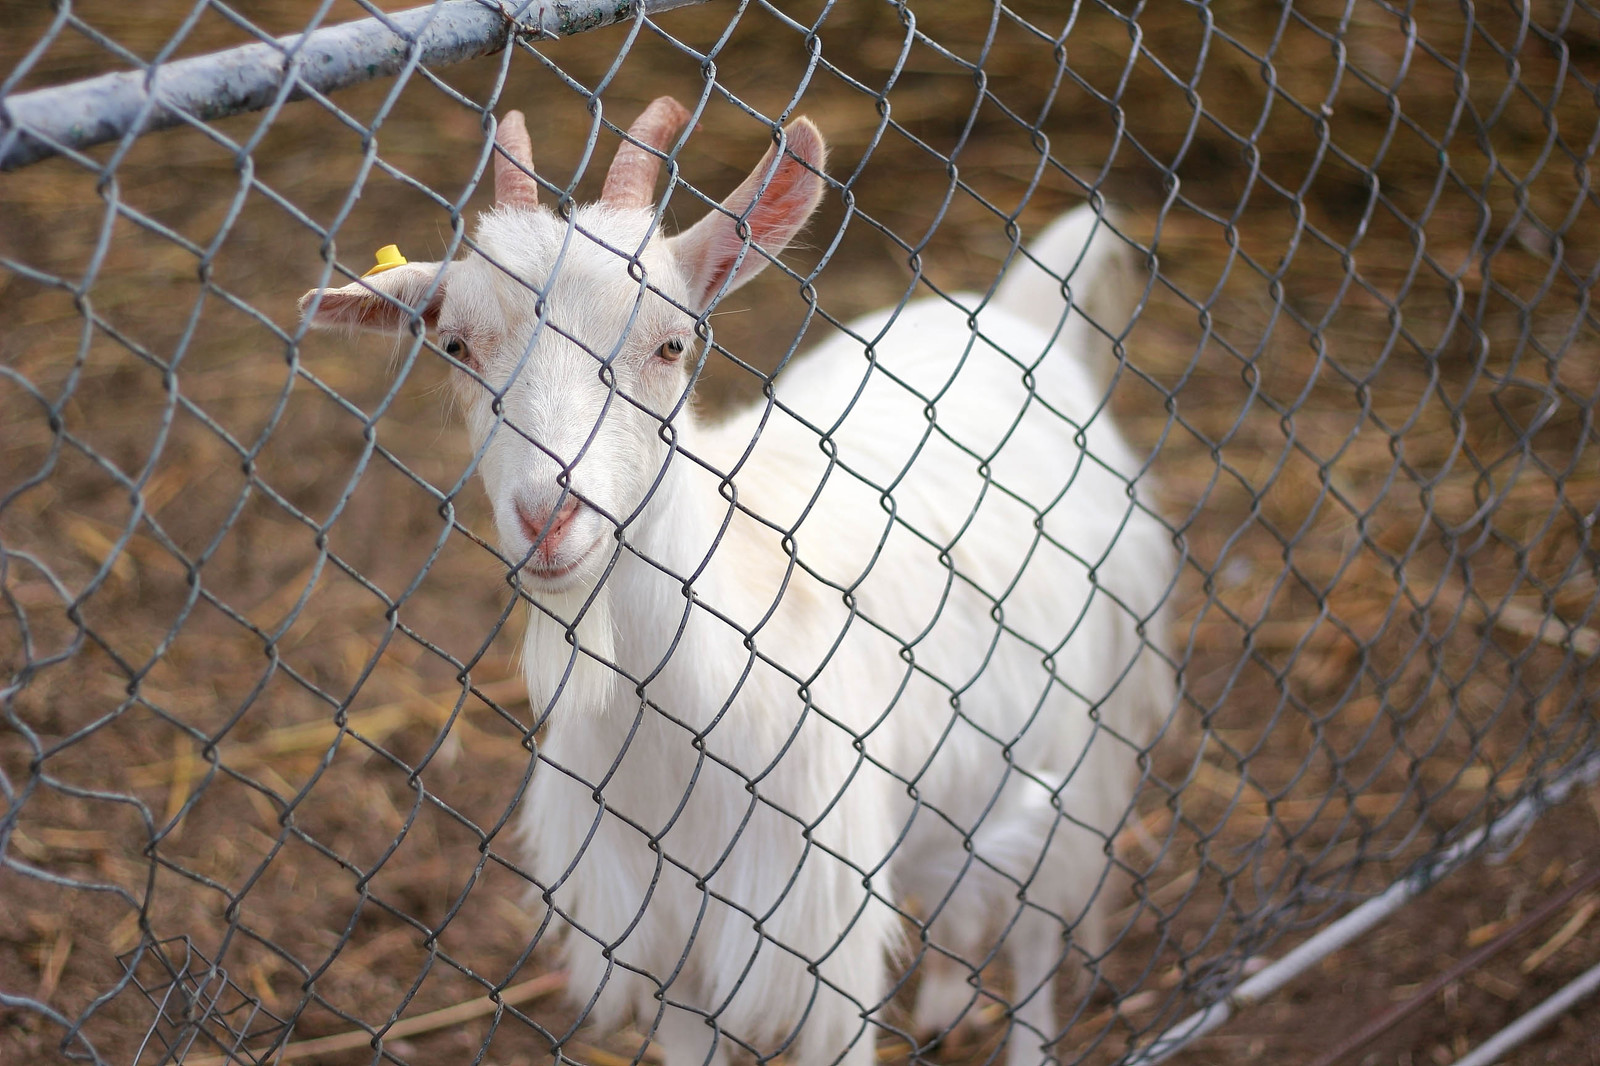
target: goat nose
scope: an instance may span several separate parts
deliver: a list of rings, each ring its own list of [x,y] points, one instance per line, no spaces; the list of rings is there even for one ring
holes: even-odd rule
[[[543,507],[532,508],[519,503],[516,508],[518,518],[523,531],[530,542],[539,544],[539,554],[549,557],[554,555],[560,543],[570,528],[572,519],[578,510],[579,502],[575,497],[569,494],[561,507],[552,514],[550,509]],[[545,539],[540,542],[541,533]]]

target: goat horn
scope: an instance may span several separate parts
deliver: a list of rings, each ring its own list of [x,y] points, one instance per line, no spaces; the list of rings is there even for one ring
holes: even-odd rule
[[[672,97],[663,96],[652,101],[631,126],[627,140],[619,147],[607,175],[601,200],[614,206],[640,208],[650,206],[654,199],[654,188],[661,164],[660,155],[675,140],[689,119],[689,112]]]
[[[497,204],[504,205],[537,206],[538,186],[532,175],[533,168],[530,139],[523,114],[519,111],[513,110],[506,113],[499,123],[495,139],[500,151],[494,153],[495,190]]]

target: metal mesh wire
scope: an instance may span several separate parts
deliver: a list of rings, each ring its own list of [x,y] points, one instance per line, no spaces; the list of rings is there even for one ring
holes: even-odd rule
[[[1164,727],[1138,758],[1138,796],[1109,828],[1080,821],[1057,781],[1053,832],[1093,831],[1104,946],[1072,939],[1083,914],[1054,914],[1063,963],[1055,1052],[1061,1062],[1121,1061],[1238,983],[1250,958],[1282,949],[1471,833],[1597,749],[1593,664],[1600,653],[1595,282],[1600,268],[1600,208],[1588,176],[1599,132],[1600,11],[1586,3],[1412,5],[1330,0],[1237,4],[715,2],[578,36],[527,35],[491,57],[435,68],[407,59],[390,78],[86,148],[0,176],[0,711],[1,1001],[18,1061],[271,1062],[285,1045],[319,1061],[623,1062],[655,1051],[652,1018],[586,1029],[594,1004],[559,971],[545,883],[517,839],[533,774],[570,773],[603,804],[607,785],[545,755],[547,704],[530,702],[517,664],[526,611],[553,611],[518,578],[475,477],[483,461],[441,396],[464,371],[430,334],[353,341],[305,331],[294,302],[309,287],[346,284],[390,242],[419,262],[467,254],[475,215],[490,204],[494,117],[526,111],[545,203],[564,214],[593,198],[628,122],[661,92],[693,104],[698,123],[670,153],[663,229],[683,229],[735,186],[794,115],[811,116],[833,146],[822,206],[797,245],[709,316],[695,404],[709,418],[777,404],[785,372],[830,337],[873,348],[857,316],[930,297],[969,309],[1027,261],[1018,250],[1067,208],[1090,202],[1138,269],[1131,309],[1084,307],[1115,371],[1090,423],[1117,424],[1138,460],[1127,470],[1091,449],[1082,461],[1123,479],[1130,522],[1159,520],[1175,558],[1161,605],[1118,604],[1179,675]],[[150,75],[183,58],[376,13],[368,4],[6,4],[0,107],[32,90],[119,68]],[[974,1006],[959,1031],[919,1032],[908,1014],[931,953],[925,905],[873,889],[897,914],[904,946],[861,1037],[886,1058],[984,1062],[1021,1029],[1005,953],[962,959]],[[760,799],[759,767],[728,762],[693,724],[660,735],[647,697],[629,734],[674,737],[750,784],[751,808],[808,821]],[[797,527],[749,502],[731,507],[788,544]],[[728,1028],[725,1044],[765,1059],[794,1049]],[[858,736],[864,764],[916,785]],[[1028,735],[983,737],[1009,763]],[[804,665],[765,660],[786,674],[807,703]],[[658,845],[663,869],[704,876]],[[674,974],[644,975],[670,1001]]]

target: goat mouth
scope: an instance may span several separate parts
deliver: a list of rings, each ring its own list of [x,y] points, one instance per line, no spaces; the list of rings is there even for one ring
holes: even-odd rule
[[[573,574],[589,559],[598,545],[599,537],[569,562],[559,564],[543,565],[531,558],[522,568],[524,572],[544,581],[551,582],[559,581]]]

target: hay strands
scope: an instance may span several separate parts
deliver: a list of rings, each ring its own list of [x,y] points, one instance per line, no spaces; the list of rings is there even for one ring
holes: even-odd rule
[[[343,729],[378,741],[404,727],[419,722],[439,725],[462,695],[459,687],[407,698],[348,714]],[[341,727],[329,719],[279,727],[253,741],[228,747],[219,752],[219,760],[238,771],[276,758],[314,750],[324,750],[335,741]],[[181,756],[132,768],[129,772],[129,783],[134,786],[164,785],[183,772]],[[526,699],[525,684],[520,677],[512,677],[474,687],[483,697],[500,704],[513,704]]]
[[[501,1009],[523,1005],[565,988],[568,974],[563,970],[546,973],[508,988],[496,996],[486,996],[462,1002],[412,1018],[399,1020],[380,1033],[362,1029],[287,1044],[271,1061],[282,1063],[373,1047],[376,1040],[397,1040],[431,1033],[495,1013]],[[186,1066],[228,1066],[240,1060],[234,1055],[225,1055],[186,1059]]]

